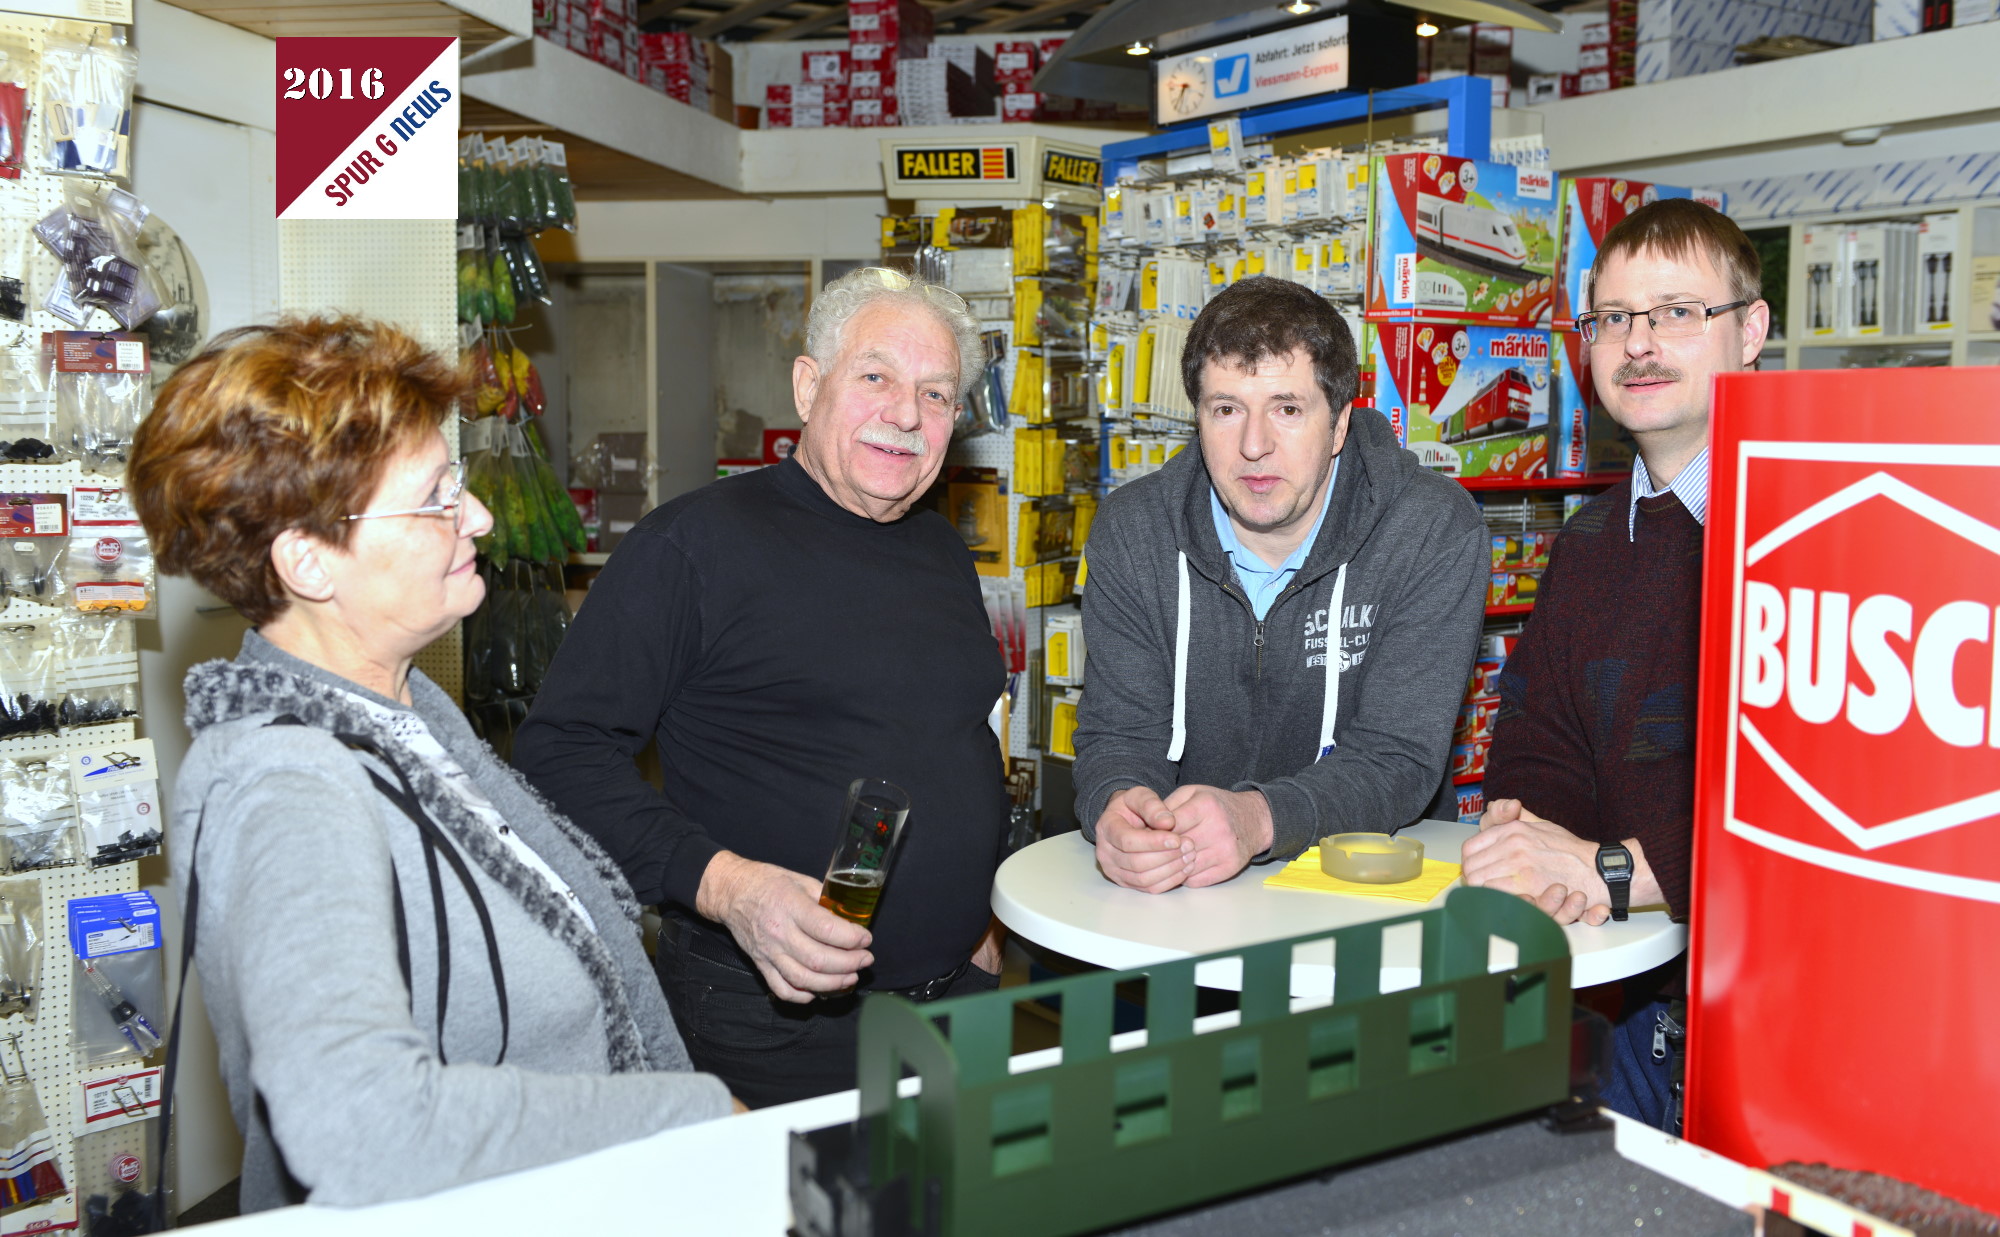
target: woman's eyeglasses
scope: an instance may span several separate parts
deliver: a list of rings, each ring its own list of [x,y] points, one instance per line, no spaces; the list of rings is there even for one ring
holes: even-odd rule
[[[448,471],[439,483],[436,502],[413,508],[391,511],[350,514],[344,517],[348,521],[406,516],[450,517],[455,531],[462,526],[464,505],[462,499],[466,486],[467,462],[464,456],[452,461]]]

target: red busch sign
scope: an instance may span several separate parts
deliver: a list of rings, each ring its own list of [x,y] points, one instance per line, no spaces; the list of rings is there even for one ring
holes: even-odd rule
[[[1693,918],[1688,1137],[1753,1166],[1800,1160],[1882,1172],[2000,1211],[1995,1114],[2000,1097],[2000,716],[2000,369],[1938,369],[1730,375],[1716,387],[1702,658]]]

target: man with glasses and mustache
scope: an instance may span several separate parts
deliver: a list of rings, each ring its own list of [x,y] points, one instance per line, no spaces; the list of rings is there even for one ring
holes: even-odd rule
[[[984,368],[980,326],[955,293],[874,267],[835,279],[815,299],[791,378],[803,432],[788,461],[677,497],[643,519],[614,552],[569,631],[515,744],[515,763],[618,862],[642,902],[659,904],[666,923],[656,965],[690,1056],[753,1108],[854,1087],[859,993],[888,990],[922,1001],[996,987],[1000,960],[987,901],[1005,836],[1002,758],[987,718],[1006,681],[967,548],[948,521],[914,505],[939,474],[962,397]],[[855,778],[882,778],[906,790],[912,803],[904,839],[869,929],[838,916],[818,900],[847,789]],[[633,760],[657,739],[663,789],[642,778]]]
[[[1713,375],[1753,367],[1770,328],[1770,308],[1760,297],[1760,258],[1746,235],[1724,215],[1691,199],[1659,200],[1632,213],[1607,235],[1589,276],[1589,312],[1579,315],[1599,399],[1640,448],[1630,480],[1595,498],[1567,523],[1554,548],[1535,610],[1500,679],[1501,706],[1488,762],[1481,832],[1463,848],[1464,880],[1532,898],[1562,923],[1626,918],[1629,907],[1664,905],[1677,920],[1688,916],[1703,535],[1709,485],[1708,429]],[[1679,1122],[1678,1067],[1686,964],[1678,961],[1625,982],[1604,1102],[1617,1111],[1671,1131]]]

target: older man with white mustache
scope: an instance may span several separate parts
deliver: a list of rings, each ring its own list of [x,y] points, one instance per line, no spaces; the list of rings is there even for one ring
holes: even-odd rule
[[[1000,958],[986,903],[1005,834],[1001,752],[985,720],[1005,681],[969,553],[949,522],[913,505],[939,474],[961,399],[984,365],[979,325],[954,293],[876,267],[831,282],[815,301],[791,378],[803,435],[787,463],[714,483],[654,510],[625,538],[592,588],[515,743],[515,763],[618,862],[642,900],[659,904],[668,925],[656,960],[668,1001],[697,1068],[720,1075],[746,1104],[760,1106],[853,1087],[858,992],[893,991],[923,1000],[996,987]],[[914,807],[871,929],[847,921],[818,903],[847,785],[860,777],[884,778],[907,791]],[[656,739],[665,785],[658,790],[639,774],[633,758]]]

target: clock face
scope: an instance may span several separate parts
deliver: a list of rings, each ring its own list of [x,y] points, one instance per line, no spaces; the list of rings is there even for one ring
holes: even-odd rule
[[[1166,108],[1180,115],[1192,114],[1207,101],[1209,94],[1209,75],[1207,62],[1198,60],[1183,61],[1164,76],[1161,83],[1161,98]]]

